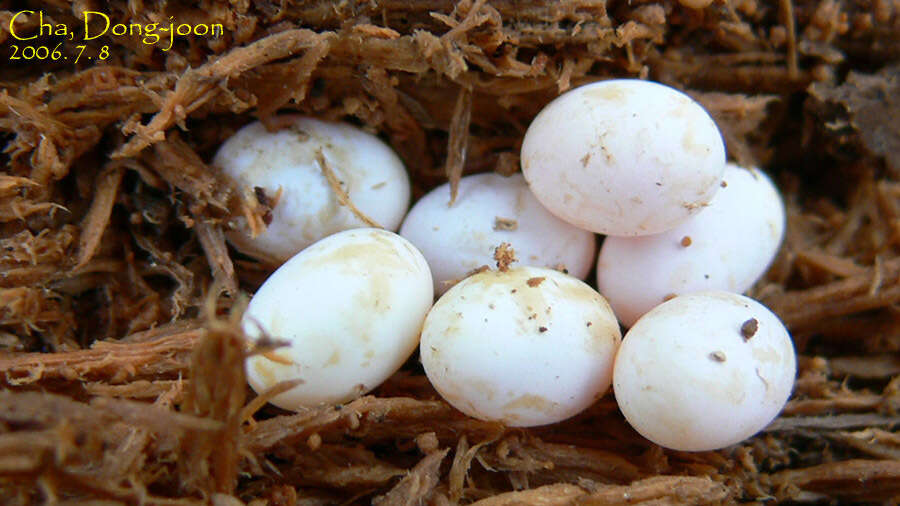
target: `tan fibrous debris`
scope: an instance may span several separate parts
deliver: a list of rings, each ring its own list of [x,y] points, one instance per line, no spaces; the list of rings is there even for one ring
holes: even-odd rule
[[[316,159],[321,171],[325,176],[331,188],[341,205],[346,207],[361,221],[370,227],[377,228],[383,228],[379,224],[363,213],[354,205],[347,192],[328,163],[321,149],[316,152]]]
[[[508,270],[510,265],[517,260],[514,251],[509,243],[504,242],[495,248],[493,257],[497,263],[496,265],[499,271],[504,272]]]

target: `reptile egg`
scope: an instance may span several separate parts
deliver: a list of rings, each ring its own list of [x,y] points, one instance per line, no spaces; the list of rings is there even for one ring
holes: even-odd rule
[[[294,410],[302,407],[346,402],[376,387],[397,370],[416,348],[422,324],[433,300],[432,282],[429,269],[421,253],[407,241],[394,233],[378,229],[364,228],[337,233],[310,246],[281,266],[260,288],[250,302],[242,321],[245,332],[252,340],[264,335],[290,343],[269,353],[249,357],[246,368],[248,381],[255,391],[261,392],[282,381],[300,379],[304,382],[270,401],[279,407]]]
[[[763,305],[747,297],[725,292],[705,292],[677,297],[655,308],[639,319],[626,335],[615,361],[613,385],[618,405],[628,422],[644,437],[664,447],[687,451],[704,451],[722,448],[747,439],[766,427],[783,408],[791,392],[796,372],[796,357],[790,336],[778,318]]]
[[[234,181],[241,191],[265,202],[274,203],[269,224],[263,232],[253,237],[243,216],[235,221],[235,229],[229,232],[228,239],[241,252],[274,264],[280,264],[310,244],[324,237],[343,230],[370,226],[341,202],[328,180],[317,158],[320,153],[352,203],[363,214],[379,225],[396,231],[408,207],[410,198],[410,183],[402,162],[392,150],[377,137],[348,124],[326,122],[299,116],[289,115],[278,118],[277,122],[286,127],[270,132],[258,121],[244,127],[222,144],[212,162]]]
[[[709,202],[719,187],[725,164],[725,148],[720,132],[709,114],[688,96],[670,87],[648,81],[621,79],[594,83],[571,90],[552,101],[534,119],[524,137],[521,153],[522,171],[539,201],[560,218],[581,228],[608,235],[634,236],[663,232],[683,222]]]
[[[638,237],[608,237],[604,240],[598,260],[597,275],[598,290],[607,298],[622,323],[629,327],[642,315],[672,295],[719,289],[739,294],[751,287],[764,273],[774,258],[782,240],[785,226],[785,209],[777,189],[762,172],[730,164],[726,167],[723,186],[707,207],[675,228],[663,233]]]
[[[458,194],[454,203],[450,205],[450,184],[445,184],[436,188],[419,200],[412,208],[401,226],[400,233],[422,251],[432,270],[436,293],[440,295],[447,289],[450,282],[461,279],[481,266],[493,264],[493,250],[504,241],[510,244],[523,264],[543,267],[562,268],[575,277],[584,278],[588,273],[594,260],[595,236],[590,232],[579,229],[553,216],[534,197],[520,173],[507,178],[493,172],[464,177],[460,181]]]
[[[554,423],[570,417],[585,409],[604,394],[610,385],[613,360],[622,336],[615,318],[604,298],[580,280],[551,269],[532,267],[519,267],[503,271],[485,271],[466,278],[446,292],[437,302],[426,318],[420,346],[420,356],[429,380],[442,397],[462,412],[478,419],[500,421],[511,426],[533,426]]]

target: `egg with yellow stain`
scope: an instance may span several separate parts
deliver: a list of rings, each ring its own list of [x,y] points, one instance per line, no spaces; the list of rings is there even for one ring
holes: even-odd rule
[[[242,326],[249,338],[258,339],[264,336],[289,343],[268,353],[248,357],[246,368],[248,382],[256,392],[262,392],[283,381],[302,380],[301,384],[274,397],[271,402],[284,409],[295,410],[306,407],[347,402],[375,388],[400,368],[416,348],[424,319],[433,302],[433,288],[430,270],[423,256],[411,243],[392,232],[370,228],[344,231],[320,240],[293,257],[272,274],[254,295],[243,317]]]
[[[612,79],[582,86],[569,91],[548,104],[535,118],[527,129],[521,148],[522,171],[535,196],[551,212],[563,220],[580,228],[607,235],[636,236],[659,233],[673,228],[701,210],[714,196],[719,187],[726,161],[722,136],[714,121],[701,105],[680,91],[658,83],[634,79]]]
[[[607,391],[611,381],[613,360],[621,339],[618,323],[605,299],[582,281],[554,270],[534,267],[520,267],[502,271],[485,271],[469,277],[454,286],[439,299],[426,318],[420,346],[420,356],[429,380],[444,399],[467,415],[484,420],[499,421],[511,426],[539,426],[564,420],[587,408]]]

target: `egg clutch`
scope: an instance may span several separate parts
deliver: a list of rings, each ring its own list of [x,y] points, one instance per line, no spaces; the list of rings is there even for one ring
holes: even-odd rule
[[[249,339],[274,338],[289,344],[246,360],[247,381],[261,393],[286,380],[300,380],[270,401],[285,410],[345,402],[372,390],[394,373],[417,349],[429,381],[446,401],[470,417],[523,427],[550,424],[575,416],[613,388],[621,413],[639,433],[661,446],[688,451],[712,450],[740,442],[764,428],[784,407],[793,386],[797,363],[791,338],[779,319],[760,303],[741,295],[763,275],[779,248],[785,229],[785,210],[776,188],[763,172],[727,163],[722,137],[710,115],[688,96],[661,84],[637,80],[607,80],[572,89],[546,106],[529,125],[521,147],[521,173],[508,177],[490,173],[462,177],[454,201],[448,184],[433,189],[409,210],[410,184],[401,160],[380,139],[354,127],[297,116],[278,117],[281,128],[270,132],[257,122],[243,128],[221,146],[213,162],[245,193],[265,196],[272,204],[271,220],[259,234],[241,217],[233,221],[227,237],[235,249],[278,268],[251,299],[241,323]],[[596,264],[596,289],[583,282]],[[599,253],[595,234],[605,234]]]

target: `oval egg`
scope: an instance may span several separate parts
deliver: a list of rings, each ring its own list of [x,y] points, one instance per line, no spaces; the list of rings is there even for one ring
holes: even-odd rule
[[[246,369],[248,381],[255,391],[261,392],[282,381],[300,379],[304,383],[273,398],[272,403],[285,409],[295,410],[305,406],[344,403],[376,387],[397,370],[415,350],[424,319],[432,303],[433,295],[430,271],[420,252],[406,240],[393,233],[378,229],[354,229],[335,234],[312,245],[292,258],[273,273],[253,297],[241,321],[245,332],[252,340],[264,336],[287,341],[290,345],[247,359]]]
[[[784,406],[791,392],[796,372],[796,357],[790,336],[778,318],[763,305],[747,297],[725,292],[704,292],[674,298],[645,314],[627,333],[615,361],[613,384],[617,403],[628,422],[644,437],[664,447],[686,451],[704,451],[718,449],[743,441],[761,430],[774,419]]]
[[[667,232],[641,237],[607,237],[602,244],[597,266],[597,288],[609,301],[620,321],[629,327],[642,315],[671,296],[701,291],[718,290],[741,293],[748,289],[763,275],[778,251],[784,234],[786,217],[785,209],[778,191],[766,175],[760,171],[729,164],[726,169],[722,187],[707,207],[684,223]]]
[[[228,232],[227,239],[241,252],[275,265],[280,264],[313,242],[340,231],[371,226],[341,203],[328,181],[318,160],[319,152],[352,202],[361,213],[386,229],[396,230],[408,208],[410,197],[410,183],[402,162],[389,146],[373,135],[348,124],[327,122],[301,116],[287,115],[276,119],[284,128],[269,132],[260,121],[246,125],[221,145],[212,162],[235,182],[240,191],[272,206],[271,220],[263,232],[253,237],[244,218],[236,219],[234,230]]]
[[[584,278],[588,273],[594,260],[595,236],[591,233],[577,228],[553,216],[534,197],[521,174],[505,177],[491,172],[463,177],[460,181],[458,195],[454,203],[450,205],[450,185],[446,184],[436,188],[420,199],[412,208],[401,226],[400,235],[408,239],[422,251],[431,268],[437,295],[444,293],[452,282],[459,280],[483,265],[493,265],[493,251],[503,242],[509,243],[523,264],[565,270],[574,277]]]
[[[533,267],[518,267],[504,271],[485,271],[464,279],[441,297],[426,318],[420,346],[420,355],[428,378],[444,399],[461,411],[478,419],[500,421],[511,426],[537,426],[561,421],[582,411],[603,395],[610,385],[613,360],[622,336],[615,318],[604,298],[580,280],[553,270]]]
[[[618,79],[594,83],[571,90],[552,101],[537,115],[528,128],[521,148],[521,165],[525,177],[538,200],[560,218],[581,228],[602,234],[628,236],[654,234],[673,228],[701,209],[718,190],[725,164],[725,148],[720,132],[709,114],[688,96],[672,88],[653,82],[630,79]]]

